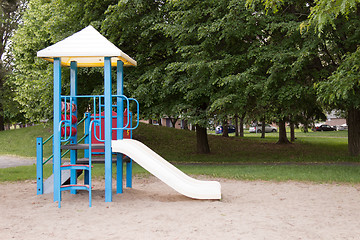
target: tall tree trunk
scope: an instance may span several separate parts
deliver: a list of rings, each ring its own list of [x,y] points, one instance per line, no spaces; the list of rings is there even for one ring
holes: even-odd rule
[[[172,122],[172,127],[175,128],[176,127],[176,123],[178,119],[179,118],[170,118],[171,124]]]
[[[350,155],[353,156],[359,156],[360,152],[360,110],[356,109],[353,108],[348,111],[348,116],[347,120],[348,128],[348,150]]]
[[[236,115],[235,113],[234,119],[235,117],[235,136],[238,137],[239,135],[239,131],[238,118],[239,118],[237,113]]]
[[[1,96],[3,92],[3,78],[1,78],[0,81],[0,131],[4,131],[5,129],[5,123],[4,116],[3,103],[2,105],[3,100],[1,98],[3,97]]]
[[[244,122],[245,114],[243,114],[240,118],[240,137],[244,137]]]
[[[160,127],[161,125],[162,127],[162,119],[161,117],[158,121]]]
[[[228,123],[226,118],[225,121],[224,119],[222,123],[223,131],[222,136],[225,137],[229,137],[228,132]]]
[[[290,142],[287,137],[286,132],[286,121],[283,119],[279,121],[279,139],[277,143],[280,144],[286,144],[290,143]]]
[[[201,154],[209,154],[210,152],[210,148],[208,143],[207,130],[207,129],[198,125],[196,125],[196,129],[197,147],[197,152]]]
[[[188,121],[186,120],[184,120],[184,130],[189,130],[188,123]]]
[[[0,131],[4,131],[5,129],[5,124],[4,120],[3,111],[2,103],[0,101]]]
[[[264,120],[260,123],[262,124],[261,133],[261,138],[265,138],[265,120]]]
[[[310,120],[308,119],[306,115],[305,116],[305,120],[303,125],[304,129],[304,133],[308,133],[309,124]]]
[[[308,128],[309,126],[307,120],[304,124],[304,133],[308,133]]]
[[[152,119],[149,119],[148,122],[148,124],[152,124],[153,123]]]
[[[4,118],[2,114],[2,110],[0,105],[0,113],[1,111],[0,116],[0,131],[4,131],[5,129]]]
[[[291,140],[289,141],[294,142],[295,142],[295,125],[292,121],[290,124],[290,128]]]

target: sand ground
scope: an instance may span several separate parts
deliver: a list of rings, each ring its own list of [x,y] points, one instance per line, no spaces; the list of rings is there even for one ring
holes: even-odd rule
[[[64,239],[103,239],[248,239],[327,239],[360,239],[360,185],[313,184],[309,183],[288,182],[240,181],[221,179],[211,179],[220,181],[222,188],[222,201],[195,200],[182,196],[155,178],[155,177],[134,178],[133,189],[124,189],[124,194],[118,195],[114,194],[112,203],[104,203],[104,180],[95,180],[93,194],[93,207],[88,208],[88,194],[84,191],[75,196],[64,191],[61,210],[52,200],[52,195],[36,195],[36,182],[32,181],[0,184],[0,239]]]

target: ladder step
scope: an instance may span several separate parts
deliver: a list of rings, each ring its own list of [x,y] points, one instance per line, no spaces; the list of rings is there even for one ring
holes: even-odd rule
[[[61,145],[61,149],[68,150],[74,150],[89,149],[89,144],[69,144],[67,145]],[[105,145],[103,144],[92,144],[92,149],[105,149]]]
[[[89,165],[81,164],[70,164],[66,165],[62,165],[61,167],[61,170],[89,170],[90,166]]]
[[[96,158],[92,157],[92,164],[97,164],[95,163],[104,164],[105,162],[105,158]],[[77,164],[87,164],[89,163],[89,159],[87,158],[79,158],[81,159],[77,159]],[[127,163],[131,161],[131,160],[128,156],[124,156],[126,157],[123,157],[123,161]],[[112,163],[116,163],[117,161],[116,157],[113,157],[112,159]]]
[[[82,185],[74,184],[72,185],[64,185],[60,187],[61,192],[62,191],[71,190],[85,190],[89,191],[90,189],[89,185]]]

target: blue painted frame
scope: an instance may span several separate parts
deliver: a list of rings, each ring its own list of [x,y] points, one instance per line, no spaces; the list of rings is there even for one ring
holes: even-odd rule
[[[60,189],[61,181],[61,174],[60,170],[61,160],[61,151],[60,147],[61,143],[61,134],[59,130],[60,129],[61,113],[61,58],[54,58],[54,85],[53,90],[54,96],[53,94],[54,99],[53,100],[54,104],[53,109],[54,113],[53,126],[53,131],[54,135],[53,140],[53,155],[54,153],[53,162],[54,186],[54,195],[53,197],[54,201],[61,201],[61,193]]]
[[[126,187],[131,188],[132,188],[132,167],[133,163],[131,158],[129,163],[128,161],[126,164]],[[132,113],[130,113],[130,128],[132,128]],[[132,130],[128,130],[130,131],[130,139],[132,139]]]
[[[72,104],[77,105],[78,97],[95,97],[93,96],[77,96],[77,62],[70,62],[70,96],[61,96],[61,57],[55,57],[53,64],[54,71],[53,76],[54,77],[53,100],[54,104],[53,109],[54,114],[53,117],[53,163],[54,185],[54,193],[53,200],[58,202],[59,208],[61,205],[61,192],[65,190],[70,190],[72,194],[76,194],[76,190],[85,189],[89,190],[89,206],[91,206],[91,131],[92,122],[91,119],[91,114],[87,113],[85,123],[85,131],[88,135],[85,139],[85,143],[89,143],[89,150],[85,150],[85,157],[89,157],[89,163],[90,167],[82,168],[86,173],[85,181],[88,181],[88,189],[82,185],[77,185],[76,167],[69,167],[61,166],[61,143],[70,139],[71,144],[77,144],[77,134],[73,136],[67,136],[65,129],[65,138],[61,138],[61,129],[63,124],[71,129],[73,127],[77,128],[77,124],[72,123],[72,116],[77,117],[77,111],[72,112]],[[132,136],[132,129],[137,128],[132,126],[132,117],[129,107],[129,100],[134,100],[137,104],[137,109],[139,113],[138,102],[134,99],[128,98],[123,95],[123,68],[124,64],[121,60],[117,61],[117,95],[112,95],[112,86],[111,57],[104,57],[104,96],[99,96],[99,109],[104,108],[105,128],[104,135],[105,148],[104,152],[105,156],[105,202],[112,202],[112,151],[111,147],[112,135],[112,130],[117,130],[117,140],[123,139],[123,130],[130,130]],[[43,194],[43,155],[43,143],[42,138],[37,138],[37,163],[40,167],[37,167],[37,176],[40,176],[37,180],[37,190],[38,194]],[[123,154],[117,154],[117,193],[123,193]],[[70,186],[61,186],[61,170],[69,169],[71,172]],[[132,159],[126,166],[126,187],[132,187]],[[70,103],[69,115],[69,120],[65,112],[65,119],[61,121],[61,100]],[[70,150],[70,157],[71,165],[76,165],[77,157],[77,150]],[[113,107],[117,107],[117,126],[113,128],[112,123],[112,111]],[[124,127],[124,100],[126,101],[128,112],[128,121]],[[116,98],[117,104],[112,106],[112,98]],[[98,123],[101,119],[100,114],[98,119],[94,118]],[[94,108],[96,106],[94,98]]]
[[[112,134],[112,92],[111,69],[111,57],[104,57],[104,87],[105,109],[105,132],[104,130],[105,138],[105,151],[104,149],[105,157],[105,202],[112,202],[112,152],[111,148]]]
[[[89,133],[90,124],[91,118],[91,113],[86,111],[85,116],[84,130],[85,135],[87,135],[84,140],[85,145],[86,144],[89,144],[89,138],[91,137]],[[84,151],[84,158],[89,158],[89,151],[90,150],[86,149]]]
[[[39,195],[43,194],[43,138],[41,137],[37,137],[36,142],[36,146],[37,160],[36,164],[37,174],[37,195]]]
[[[117,194],[119,194],[123,193],[123,154],[119,153],[117,153],[117,165],[116,163],[117,169]],[[123,62],[119,60],[117,62],[117,95],[123,95]],[[123,99],[119,97],[117,97],[117,128],[121,128],[124,126],[123,119],[124,119],[123,112],[124,112]],[[117,132],[117,139],[122,141],[123,137],[123,129],[118,129]],[[129,118],[128,121],[129,123]]]
[[[72,123],[72,118],[73,116],[77,117],[77,108],[74,113],[73,111],[72,113],[72,104],[75,104],[77,107],[77,97],[76,99],[77,93],[77,62],[72,61],[70,64],[70,99],[72,103],[69,110],[70,118],[71,123]],[[70,160],[71,164],[76,164],[77,156],[77,150],[70,150]],[[75,169],[71,170],[70,184],[73,184],[71,185],[77,184],[77,174]],[[76,134],[70,138],[71,144],[76,144],[77,142],[77,134]],[[77,123],[73,124],[71,124],[71,129],[73,127],[77,129]],[[78,191],[71,189],[73,190],[70,190],[71,194],[76,194],[77,192]]]

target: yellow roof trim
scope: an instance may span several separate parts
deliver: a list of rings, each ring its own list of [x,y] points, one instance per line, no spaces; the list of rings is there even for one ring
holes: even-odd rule
[[[61,66],[65,66],[69,67],[71,62],[73,61],[77,62],[77,67],[104,67],[104,57],[58,57],[61,59]],[[119,57],[111,57],[111,66],[115,67],[116,65],[117,67],[117,61],[119,60],[123,62],[125,67],[126,66],[137,66],[137,63],[127,61],[126,59]],[[48,61],[53,62],[55,57],[40,57],[43,59]],[[92,61],[86,61],[90,58],[92,59]]]

